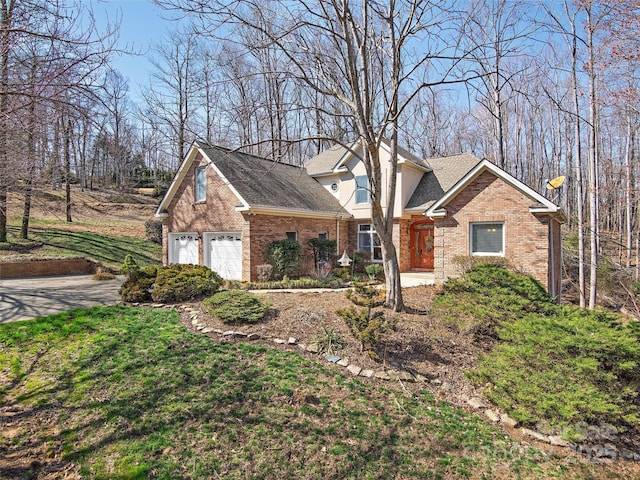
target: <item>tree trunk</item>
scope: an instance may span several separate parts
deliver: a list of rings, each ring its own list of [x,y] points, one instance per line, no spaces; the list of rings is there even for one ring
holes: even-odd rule
[[[64,151],[65,173],[65,192],[66,214],[66,222],[72,222],[71,211],[71,171],[70,167],[71,163],[70,158],[70,149],[72,126],[70,118],[68,118],[64,134]]]

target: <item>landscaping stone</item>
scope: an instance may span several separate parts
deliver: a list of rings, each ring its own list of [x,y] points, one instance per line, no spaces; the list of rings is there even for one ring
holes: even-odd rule
[[[387,371],[387,375],[388,375],[390,380],[395,381],[399,380],[399,372],[396,370],[395,370],[392,369]]]
[[[332,363],[336,363],[341,359],[339,356],[333,355],[328,355],[324,358],[326,358],[326,360]]]
[[[345,358],[343,358],[337,362],[336,361],[337,365],[341,366],[346,367],[349,365],[349,360]]]
[[[409,372],[405,371],[401,371],[398,376],[399,380],[404,381],[410,382],[412,383],[416,381],[415,377]]]
[[[198,324],[195,328],[200,331],[201,331],[205,328],[204,325]]]
[[[504,425],[510,428],[515,428],[518,426],[518,422],[514,419],[512,419],[509,415],[505,414],[501,414],[500,417],[500,422]]]
[[[232,330],[227,330],[229,331],[225,331],[221,334],[225,337],[233,337],[235,334],[236,333]]]
[[[591,450],[592,456],[598,458],[609,458],[614,460],[618,458],[619,454],[618,450],[615,446],[611,444],[607,444],[603,445],[598,444],[593,446]]]
[[[352,365],[347,366],[347,370],[354,375],[357,376],[362,372],[362,368],[358,366],[352,364]]]
[[[435,378],[430,381],[430,383],[433,385],[438,386],[442,385],[442,381],[440,379],[436,378]],[[425,379],[426,381],[426,378]]]
[[[248,335],[246,333],[242,332],[236,332],[238,331],[234,332],[234,336],[242,338],[246,338]]]
[[[523,435],[528,436],[540,441],[547,443],[549,443],[549,437],[536,431],[530,430],[531,429],[522,428],[521,431]]]
[[[219,329],[213,329],[213,333],[220,334],[218,335],[223,335],[224,333],[225,332]]]
[[[285,340],[278,338],[274,338],[273,341],[274,343],[283,345],[287,343]]]
[[[288,344],[292,345],[297,343],[297,339],[293,337],[289,337],[288,340]]]
[[[311,353],[316,353],[316,355],[319,351],[319,346],[316,344],[312,344],[308,346],[306,350]]]
[[[482,399],[478,397],[473,397],[469,399],[468,398],[467,402],[472,408],[477,409],[482,409],[486,408],[486,405]]]
[[[390,380],[390,376],[389,375],[386,371],[382,370],[374,372],[374,376],[375,378],[383,380]]]
[[[259,334],[255,333],[251,333],[247,335],[247,339],[250,340],[257,340],[261,338],[261,336]]]
[[[371,378],[374,374],[375,373],[374,370],[370,369],[365,369],[361,371],[359,375],[364,377]]]
[[[207,334],[205,333],[209,333],[213,332],[213,329],[209,327],[206,327],[202,329],[201,332]]]
[[[199,322],[200,321],[196,318],[193,318],[191,321],[192,325],[197,325]]]
[[[566,447],[570,447],[571,446],[570,442],[565,441],[560,435],[552,435],[548,437],[549,443],[554,446]]]
[[[485,409],[484,412],[485,416],[491,421],[495,423],[499,422],[500,421],[500,417],[498,413],[493,410],[489,409]]]

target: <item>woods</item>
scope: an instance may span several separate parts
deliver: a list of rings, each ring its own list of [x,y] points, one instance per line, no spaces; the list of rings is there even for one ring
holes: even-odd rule
[[[597,280],[603,257],[638,277],[640,246],[638,227],[639,24],[640,4],[637,0],[541,2],[537,4],[515,0],[473,0],[462,7],[454,2],[381,0],[373,2],[334,0],[290,2],[155,0],[168,16],[176,16],[174,33],[155,39],[155,47],[139,61],[149,60],[152,73],[146,85],[133,85],[110,65],[115,54],[139,54],[117,50],[118,21],[98,30],[91,11],[83,2],[39,0],[0,0],[0,242],[7,242],[7,218],[21,217],[21,237],[27,238],[30,203],[34,190],[65,188],[76,182],[81,188],[127,189],[138,186],[154,186],[160,194],[191,143],[196,139],[297,165],[334,143],[363,142],[372,201],[372,217],[383,247],[389,306],[399,309],[403,305],[391,235],[392,209],[380,203],[382,191],[393,192],[395,178],[381,180],[377,146],[383,137],[424,157],[470,152],[490,160],[566,209],[570,221],[564,232],[577,239],[578,289],[581,306],[596,306]],[[24,199],[22,212],[7,212],[7,192],[19,193]],[[546,181],[563,174],[567,180],[560,189],[547,190]],[[73,221],[72,200],[68,196],[66,220]]]

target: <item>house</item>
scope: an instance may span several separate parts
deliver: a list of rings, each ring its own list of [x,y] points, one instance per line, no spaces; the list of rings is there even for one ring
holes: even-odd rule
[[[195,144],[187,154],[156,213],[163,221],[163,263],[190,263],[207,265],[225,278],[248,281],[256,278],[258,265],[263,264],[266,247],[271,241],[286,238],[298,240],[304,247],[311,238],[326,238],[337,241],[337,252],[359,252],[370,262],[381,262],[381,248],[371,219],[368,180],[358,152],[361,147],[357,143],[350,148],[334,146],[308,161],[304,168],[278,163],[251,155],[214,146]],[[404,149],[399,149],[393,235],[401,272],[418,271],[432,272],[437,283],[459,274],[460,259],[472,256],[501,256],[542,282],[552,295],[559,295],[561,276],[561,225],[565,220],[562,210],[543,196],[488,161],[466,154],[422,160]],[[389,166],[390,151],[388,142],[381,142],[381,165]],[[383,185],[388,181],[389,169],[383,169]],[[304,269],[313,269],[308,255]]]

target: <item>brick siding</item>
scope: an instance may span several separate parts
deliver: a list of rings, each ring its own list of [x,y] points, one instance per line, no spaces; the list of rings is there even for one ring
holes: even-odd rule
[[[448,217],[435,220],[435,260],[434,269],[436,281],[441,282],[450,277],[458,276],[460,272],[454,261],[455,257],[470,256],[470,222],[504,222],[505,236],[505,257],[515,267],[539,280],[549,289],[549,217],[537,216],[528,211],[533,201],[527,196],[489,172],[483,172],[480,176],[455,197],[446,207]]]

